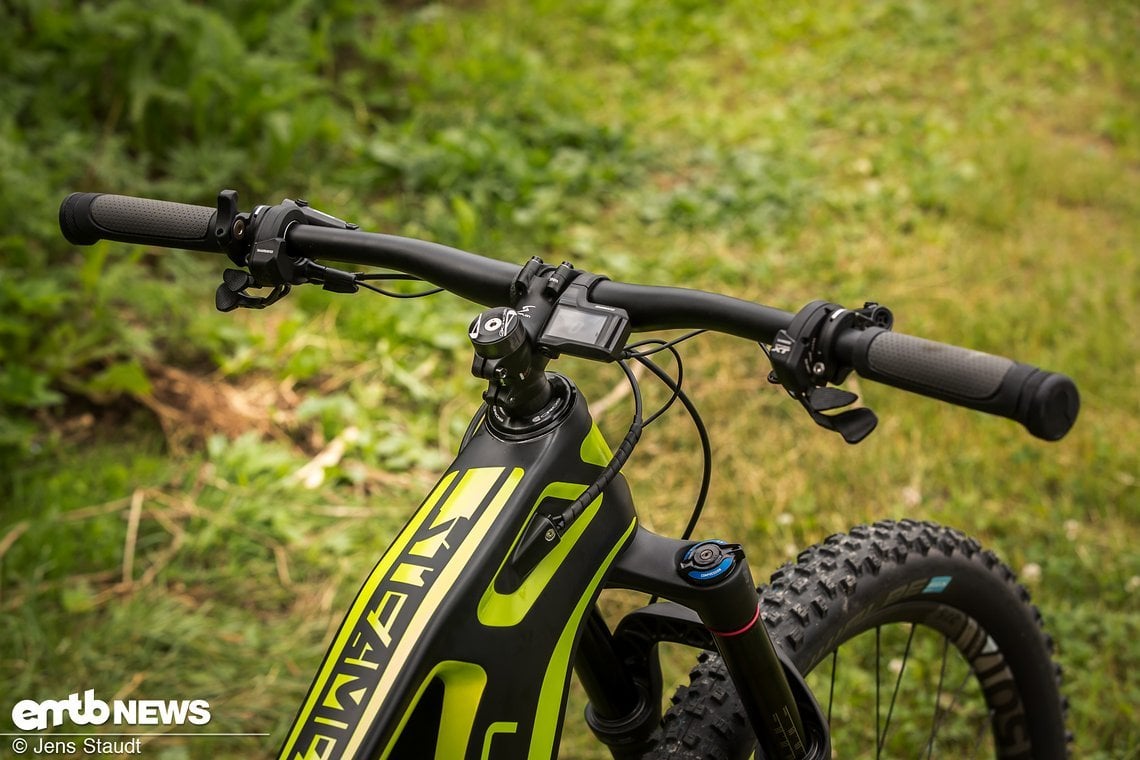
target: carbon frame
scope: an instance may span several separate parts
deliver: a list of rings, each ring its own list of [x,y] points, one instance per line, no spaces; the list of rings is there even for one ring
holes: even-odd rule
[[[521,583],[511,578],[505,561],[532,515],[544,501],[567,502],[581,494],[609,461],[610,453],[579,394],[574,394],[568,415],[553,429],[529,440],[503,441],[483,425],[467,444],[370,573],[338,631],[279,754],[279,758],[424,758],[551,757],[555,753],[579,629],[620,549],[631,539],[637,523],[628,487],[620,476],[570,525],[561,541]]]
[[[539,434],[510,440],[481,425],[366,578],[333,640],[278,755],[279,760],[329,760],[333,758],[423,759],[554,758],[577,648],[598,595],[614,569],[612,584],[662,594],[692,606],[708,624],[717,611],[735,628],[744,604],[745,620],[755,608],[755,589],[744,562],[733,575],[736,592],[714,594],[684,585],[674,571],[677,542],[640,530],[627,484],[620,474],[569,527],[547,555],[523,578],[513,571],[510,558],[535,512],[556,513],[588,488],[612,457],[580,394],[574,389],[564,416]],[[672,624],[684,631],[677,640],[711,642],[709,631],[686,609]],[[769,681],[775,660],[732,663],[722,647],[731,668]],[[601,641],[590,635],[586,655],[613,646],[606,630]],[[755,642],[739,636],[740,651],[756,650]],[[633,544],[638,547],[618,566],[619,555]],[[743,700],[755,702],[755,695],[742,691]]]

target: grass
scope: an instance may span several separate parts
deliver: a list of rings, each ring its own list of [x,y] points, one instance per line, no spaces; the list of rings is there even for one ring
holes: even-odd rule
[[[712,431],[716,469],[702,534],[744,541],[759,577],[826,535],[863,521],[906,516],[939,520],[976,535],[1021,574],[1042,610],[1065,668],[1076,757],[1121,758],[1140,752],[1134,713],[1140,698],[1140,554],[1138,339],[1140,212],[1140,122],[1135,9],[1125,2],[836,3],[828,11],[777,1],[758,14],[752,4],[496,2],[471,7],[435,5],[407,12],[393,32],[361,26],[360,60],[347,59],[336,75],[367,91],[369,53],[398,52],[382,99],[349,127],[327,114],[311,130],[339,125],[344,165],[265,183],[372,228],[416,234],[519,261],[534,253],[637,281],[719,290],[792,310],[818,296],[852,304],[874,299],[892,307],[901,331],[1002,354],[1072,374],[1082,391],[1081,420],[1065,442],[1042,445],[1014,425],[865,383],[853,384],[881,419],[878,431],[856,448],[815,427],[765,379],[765,361],[755,346],[713,335],[686,347],[686,379]],[[472,308],[446,296],[400,304],[306,292],[265,313],[208,316],[209,290],[197,265],[176,265],[175,286],[201,300],[176,320],[189,379],[164,375],[169,349],[137,358],[145,383],[124,400],[91,404],[99,384],[43,419],[38,445],[5,474],[0,515],[0,695],[55,699],[80,686],[117,697],[207,697],[213,709],[212,729],[271,735],[211,746],[168,739],[147,745],[154,757],[245,757],[275,750],[357,584],[452,453],[477,397],[461,338]],[[673,415],[649,430],[628,470],[644,523],[661,533],[679,533],[696,486],[695,439],[687,422]],[[574,692],[562,756],[602,757],[580,722],[581,696]],[[593,399],[621,382],[613,370],[564,362]],[[143,251],[123,267],[119,246],[106,246],[103,273],[123,280],[161,260]],[[162,315],[170,290],[147,289],[143,307],[112,299],[106,308]],[[298,476],[320,451],[340,452],[316,489]],[[626,422],[620,403],[601,420],[612,442]],[[612,615],[632,602],[616,594],[605,603]],[[668,675],[679,679],[687,666],[678,654]]]

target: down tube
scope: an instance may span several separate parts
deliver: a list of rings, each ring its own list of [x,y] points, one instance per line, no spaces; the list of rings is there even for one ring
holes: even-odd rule
[[[620,476],[569,527],[550,553],[521,581],[505,561],[536,510],[557,512],[582,493],[609,461],[610,452],[577,393],[571,410],[556,428],[531,440],[503,441],[483,426],[460,454],[366,579],[333,641],[279,755],[280,760],[329,760],[333,758],[440,759],[553,758],[558,744],[569,678],[582,621],[591,607],[615,558],[632,536],[637,523],[627,484]]]

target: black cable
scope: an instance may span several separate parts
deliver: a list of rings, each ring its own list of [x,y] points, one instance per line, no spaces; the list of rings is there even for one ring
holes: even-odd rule
[[[357,278],[356,284],[366,289],[392,298],[409,299],[430,296],[441,292],[445,289],[441,287],[410,294],[403,294],[390,291],[380,288],[374,286]]]
[[[664,341],[658,338],[643,340],[626,346],[626,353],[632,357],[636,354],[643,356],[648,356],[663,350],[665,350],[699,335],[708,331],[700,328],[668,341]],[[646,345],[657,345],[658,347],[648,351],[637,351],[633,350]]]
[[[381,272],[377,273],[355,273],[356,280],[392,280],[415,281],[423,281],[423,278],[418,276],[404,273],[390,272]]]
[[[416,293],[406,294],[391,291],[371,285],[364,281],[385,281],[390,280],[413,281],[423,281],[421,277],[402,273],[370,273],[348,272],[331,268],[304,258],[302,262],[302,270],[308,281],[321,285],[334,292],[353,293],[356,287],[361,287],[385,296],[402,299],[418,298],[442,292],[445,288],[436,288]],[[330,282],[335,284],[330,286]]]
[[[634,400],[634,415],[628,431],[622,442],[614,453],[610,461],[591,485],[560,514],[552,517],[552,522],[560,534],[595,500],[617,475],[630,456],[640,437],[643,427],[642,417],[643,413],[643,402],[637,377],[624,359],[618,362],[630,383]]]
[[[707,430],[695,406],[676,381],[656,363],[643,356],[634,354],[633,358],[643,364],[674,392],[692,419],[701,442],[703,462],[701,486],[688,523],[680,539],[687,540],[691,537],[705,505],[711,481],[712,458],[710,441]]]
[[[630,384],[634,400],[635,410],[629,433],[626,435],[627,441],[636,428],[638,437],[642,428],[643,402],[638,379],[626,361],[620,359],[618,363],[622,369],[626,376]]]
[[[676,387],[668,400],[652,415],[644,422],[643,427],[647,427],[667,411],[678,398],[678,390],[682,387],[684,374],[682,357],[674,345],[665,345],[665,341],[655,340],[641,341],[641,345],[653,343],[662,343],[661,347],[650,352],[626,352],[626,355],[643,363],[646,357],[660,350],[668,349],[673,355],[677,365]]]
[[[678,389],[682,386],[683,378],[683,361],[675,346],[705,332],[705,330],[695,330],[669,341],[656,338],[647,339],[628,345],[623,354],[630,358],[647,357],[663,350],[669,350],[673,355],[677,364],[677,376],[676,381]],[[647,426],[667,411],[677,399],[677,393],[674,391],[670,398],[643,424]],[[648,351],[639,351],[633,350],[647,345],[654,345],[658,347]]]

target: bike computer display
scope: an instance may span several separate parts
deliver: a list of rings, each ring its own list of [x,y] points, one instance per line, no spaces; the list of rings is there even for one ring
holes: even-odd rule
[[[539,336],[538,343],[550,355],[566,354],[599,361],[616,361],[620,356],[630,332],[630,323],[628,315],[624,309],[591,303],[588,299],[588,288],[572,281],[561,295],[551,315]]]

